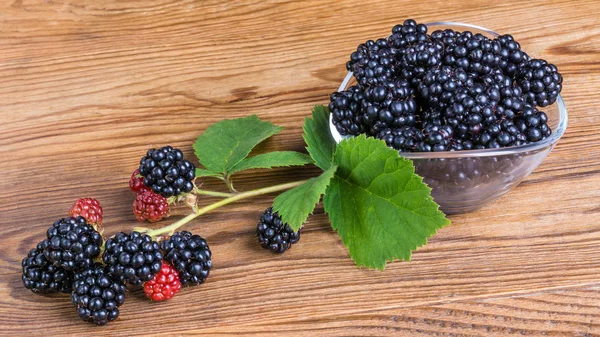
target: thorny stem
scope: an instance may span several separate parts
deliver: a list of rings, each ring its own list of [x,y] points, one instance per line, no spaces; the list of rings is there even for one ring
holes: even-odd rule
[[[196,212],[190,214],[176,222],[165,227],[146,232],[146,234],[154,238],[160,235],[168,233],[171,234],[176,230],[197,217],[203,214],[225,205],[244,199],[289,189],[303,184],[306,180],[276,185],[258,189],[240,193],[234,194],[227,198],[206,206],[197,210]]]

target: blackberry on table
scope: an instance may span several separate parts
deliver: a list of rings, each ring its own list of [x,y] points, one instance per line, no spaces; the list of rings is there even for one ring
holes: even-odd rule
[[[117,233],[114,237],[107,240],[105,246],[105,250],[102,256],[103,261],[107,266],[110,274],[119,279],[132,285],[141,285],[145,282],[151,280],[161,269],[161,263],[163,256],[159,248],[159,244],[149,236],[135,231],[128,234],[123,232]]]
[[[96,263],[87,269],[75,273],[71,298],[74,305],[76,306],[79,317],[85,321],[91,322],[99,325],[103,325],[110,321],[114,321],[119,315],[119,307],[124,303],[125,299],[126,285],[120,280],[110,275],[108,268],[109,267]]]
[[[55,266],[71,271],[76,271],[88,268],[92,265],[93,259],[99,255],[103,239],[100,233],[95,230],[91,225],[86,222],[85,218],[79,216],[60,219],[55,222],[47,231],[47,237],[42,243],[44,254],[48,260],[52,262]]]
[[[547,106],[555,102],[562,89],[562,83],[563,79],[556,66],[544,60],[537,59],[533,59],[523,64],[518,70],[516,81],[521,88],[525,96],[527,103],[543,107]]]
[[[203,284],[209,275],[212,268],[212,255],[206,240],[199,236],[188,231],[183,231],[174,234],[169,238],[160,243],[161,248],[165,253],[164,259],[172,265],[178,271],[180,281],[183,286],[190,286]]]
[[[298,242],[300,238],[300,231],[294,232],[287,223],[283,223],[277,212],[273,212],[272,207],[268,207],[261,216],[258,224],[256,230],[260,245],[265,249],[271,250],[277,253],[282,253],[289,249],[294,244]]]
[[[377,84],[383,82],[392,80],[396,78],[395,49],[390,48],[387,40],[382,38],[375,41],[369,40],[358,46],[356,51],[351,54],[350,60],[346,65],[347,70],[352,71],[359,85],[363,86]]]
[[[416,113],[418,109],[414,91],[408,82],[404,80],[399,80],[384,83],[366,88],[364,94],[364,98],[362,106],[363,116],[363,121],[369,128],[369,134],[374,135],[378,134],[383,129],[392,127],[396,128],[404,126],[411,126],[416,124]]]
[[[71,291],[73,276],[71,272],[59,267],[54,266],[43,254],[43,245],[41,241],[35,248],[30,250],[28,254],[22,261],[22,280],[26,288],[31,290],[35,293],[56,293],[60,292],[67,293]]]
[[[144,178],[144,185],[150,188],[156,193],[161,195],[166,198],[193,191],[193,181],[195,177],[195,166],[189,161],[184,159],[183,154],[180,150],[170,146],[166,146],[158,149],[152,149],[148,150],[146,156],[142,157],[139,168],[139,172]]]
[[[364,95],[361,88],[357,86],[351,86],[348,90],[334,93],[330,96],[329,110],[332,115],[332,121],[341,135],[356,135],[364,133],[364,125],[362,119],[362,102],[364,98]]]

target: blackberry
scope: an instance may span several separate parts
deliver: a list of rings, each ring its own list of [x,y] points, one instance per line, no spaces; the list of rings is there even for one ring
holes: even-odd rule
[[[563,79],[556,66],[544,60],[536,59],[532,59],[521,66],[518,70],[516,78],[517,83],[521,88],[525,96],[527,103],[537,105],[543,107],[547,106],[555,102],[562,89],[562,85]]]
[[[152,149],[148,150],[146,155],[140,160],[139,172],[144,178],[144,184],[156,193],[161,195],[166,198],[193,191],[193,181],[195,177],[195,166],[190,162],[184,159],[181,151],[170,146],[166,146],[158,149]]]
[[[448,46],[455,44],[456,39],[460,34],[460,32],[455,31],[451,29],[447,29],[443,30],[437,30],[431,33],[430,37],[432,41],[440,43],[445,47]]]
[[[68,293],[71,291],[72,281],[73,276],[72,273],[62,268],[54,266],[43,254],[43,245],[40,241],[36,248],[30,250],[28,254],[22,261],[22,280],[26,288],[31,290],[35,293],[55,293],[59,292]]]
[[[206,240],[199,236],[186,231],[182,231],[174,234],[169,239],[162,241],[160,245],[165,254],[165,260],[171,264],[178,272],[181,284],[185,286],[190,286],[203,284],[209,275],[212,268],[212,255]]]
[[[527,104],[517,118],[515,118],[514,124],[519,131],[524,134],[527,142],[536,142],[549,137],[552,132],[551,128],[547,124],[548,118],[546,114],[535,107]]]
[[[348,90],[340,92],[333,93],[330,97],[329,109],[332,115],[333,124],[335,125],[337,130],[343,135],[356,135],[364,133],[364,126],[362,122],[362,112],[361,107],[364,95],[360,87],[356,86],[351,86]]]
[[[412,126],[416,124],[416,114],[418,107],[413,90],[408,82],[404,80],[399,80],[382,83],[378,85],[368,87],[364,93],[364,98],[362,106],[363,116],[363,121],[369,128],[369,135],[376,135],[382,130],[386,128],[396,128],[404,126]]]
[[[458,138],[473,140],[477,137],[482,130],[486,122],[493,122],[495,119],[495,113],[498,101],[500,100],[500,94],[498,89],[480,83],[476,83],[468,88],[461,88],[457,90],[451,104],[447,107],[443,113],[446,123],[452,127]]]
[[[360,86],[370,85],[392,80],[396,77],[395,57],[395,49],[390,48],[387,40],[382,38],[375,41],[369,40],[358,46],[356,51],[351,54],[351,58],[346,65],[347,70],[352,71]]]
[[[79,272],[75,273],[71,298],[74,305],[76,306],[79,317],[85,321],[91,322],[99,325],[103,325],[110,321],[114,321],[119,315],[119,307],[124,303],[125,299],[126,286],[122,281],[110,275],[108,268],[100,264],[96,263],[89,268]]]
[[[516,75],[519,68],[526,62],[531,59],[522,49],[520,45],[511,35],[507,34],[496,37],[495,39],[500,45],[500,62],[498,65],[502,72],[508,76],[514,79]]]
[[[145,282],[151,280],[161,269],[161,261],[163,256],[159,248],[159,244],[152,240],[151,236],[134,231],[128,234],[123,232],[117,233],[114,237],[107,240],[105,246],[105,250],[102,256],[103,261],[108,267],[110,274],[122,281],[126,282],[132,285],[141,285]]]
[[[406,49],[421,42],[428,41],[429,37],[427,34],[427,26],[423,24],[418,24],[414,19],[408,19],[401,24],[394,26],[392,30],[392,34],[388,37],[389,46],[395,49],[396,53],[396,58],[400,59]]]
[[[455,142],[453,137],[454,131],[452,127],[448,125],[443,125],[443,126],[431,124],[424,128],[423,133],[425,138],[425,142],[421,144],[419,151],[422,152],[427,152],[432,151],[436,152],[443,151],[448,151]]]
[[[89,268],[93,263],[93,259],[99,255],[103,239],[100,233],[95,230],[91,225],[86,222],[85,218],[79,216],[60,219],[55,222],[47,231],[47,237],[42,243],[44,254],[48,260],[52,262],[55,266],[71,271],[76,271]]]
[[[501,45],[498,41],[490,39],[481,34],[474,34],[468,30],[459,34],[455,37],[453,42],[445,46],[443,61],[445,65],[462,69],[467,72],[479,76],[488,74],[498,67],[501,61]]]
[[[423,77],[428,69],[435,69],[441,64],[442,60],[444,47],[442,43],[438,42],[423,41],[413,46],[406,48],[399,62],[399,70],[401,77],[411,82],[415,87]]]
[[[289,249],[291,245],[297,243],[300,238],[300,231],[294,232],[287,223],[283,223],[277,212],[273,212],[272,207],[268,207],[261,216],[258,224],[256,230],[260,245],[265,249],[269,249],[277,253],[282,253]]]
[[[449,105],[454,98],[458,89],[465,87],[469,87],[473,85],[473,79],[468,75],[466,71],[460,68],[455,68],[448,66],[444,66],[438,69],[430,69],[427,71],[418,87],[419,93],[422,99],[430,106],[442,109]]]
[[[395,149],[401,152],[411,152],[423,149],[425,137],[420,129],[412,126],[405,126],[398,128],[387,128],[380,131],[376,136],[376,138],[384,140],[387,146]]]

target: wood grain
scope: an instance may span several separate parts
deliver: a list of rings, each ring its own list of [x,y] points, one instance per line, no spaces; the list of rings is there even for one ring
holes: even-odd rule
[[[0,1],[0,158],[0,191],[0,335],[180,335],[467,336],[600,336],[600,162],[600,124],[598,94],[600,87],[600,7],[596,1],[404,1],[400,2],[306,1],[42,1]],[[56,219],[64,216],[75,198],[94,196],[104,204],[107,235],[139,225],[131,213],[127,181],[139,158],[148,148],[169,143],[192,155],[191,143],[207,126],[221,119],[255,114],[287,128],[257,150],[302,150],[301,125],[313,105],[325,103],[345,74],[344,62],[359,42],[386,35],[392,26],[410,16],[422,22],[446,20],[466,22],[513,34],[532,55],[547,58],[559,66],[565,78],[563,95],[569,109],[569,129],[547,160],[515,190],[480,211],[452,217],[453,225],[442,230],[408,262],[391,263],[384,273],[356,268],[320,208],[306,225],[301,242],[281,257],[265,253],[255,242],[252,231],[261,209],[269,206],[270,198],[253,199],[206,214],[186,227],[206,237],[214,254],[214,269],[206,285],[185,289],[169,303],[148,303],[139,290],[132,291],[117,322],[100,328],[79,321],[67,296],[36,296],[22,287],[19,261],[44,235],[45,229]],[[241,190],[313,176],[317,169],[299,168],[255,172],[238,176],[236,186]],[[217,181],[206,180],[206,187],[221,189]]]

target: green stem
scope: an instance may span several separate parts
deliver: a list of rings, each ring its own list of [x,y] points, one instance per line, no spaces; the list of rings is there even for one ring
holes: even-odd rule
[[[236,194],[212,204],[206,206],[200,209],[196,212],[190,214],[176,222],[168,226],[161,228],[149,231],[146,234],[154,238],[160,235],[168,233],[172,233],[176,230],[197,217],[203,214],[225,205],[244,199],[289,189],[303,184],[306,180],[276,185]]]
[[[213,191],[204,190],[200,189],[196,189],[194,192],[199,195],[203,195],[219,197],[227,198],[236,195],[233,193],[228,193]]]

